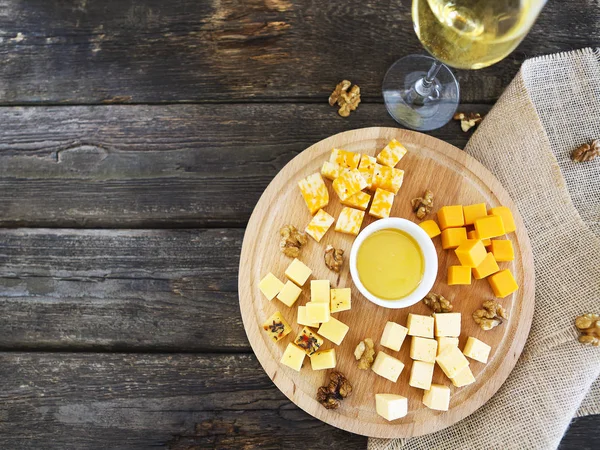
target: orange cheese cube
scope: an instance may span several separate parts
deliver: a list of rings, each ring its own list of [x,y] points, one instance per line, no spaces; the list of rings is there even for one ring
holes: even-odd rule
[[[360,161],[361,156],[359,153],[351,152],[341,149],[337,149],[333,148],[329,161],[338,165],[344,168],[352,169],[356,169]]]
[[[474,230],[472,230],[467,233],[468,240],[469,239],[479,239],[479,238],[476,231]],[[491,240],[489,239],[483,239],[482,241],[484,245],[484,246],[488,247],[487,246],[491,245]]]
[[[372,188],[380,188],[397,194],[403,182],[404,171],[396,168],[375,164],[374,172],[373,175]]]
[[[320,209],[328,205],[329,201],[329,196],[327,187],[323,179],[319,173],[315,173],[300,181],[298,185],[305,202],[312,216]]]
[[[377,188],[373,198],[373,202],[369,211],[369,215],[379,218],[386,218],[390,216],[392,205],[395,197],[392,193],[382,189]]]
[[[343,205],[353,207],[364,211],[367,208],[371,198],[371,196],[364,192],[360,191],[351,197],[346,200],[341,202]]]
[[[430,238],[433,238],[441,234],[441,231],[437,223],[433,220],[427,220],[420,223],[419,226],[427,233]]]
[[[441,229],[443,230],[447,228],[459,227],[463,227],[465,224],[463,212],[463,207],[460,205],[455,205],[451,206],[445,206],[441,208],[437,211],[438,221]]]
[[[400,160],[407,152],[406,148],[399,142],[395,139],[392,139],[377,156],[377,162],[383,165],[391,167],[395,167]]]
[[[305,232],[318,242],[319,242],[334,222],[335,220],[333,217],[323,210],[321,208],[315,215],[307,226]]]
[[[325,161],[321,169],[321,175],[326,178],[333,181],[341,175],[347,169],[340,166],[335,163],[332,163],[328,161]]]
[[[464,266],[453,265],[448,267],[448,279],[447,283],[449,286],[454,285],[471,285],[471,268]]]
[[[455,249],[455,253],[459,260],[461,265],[469,267],[478,267],[483,261],[486,258],[487,254],[486,250],[483,244],[480,240],[467,239]]]
[[[495,215],[491,215],[474,220],[474,224],[476,232],[480,239],[484,239],[496,237],[501,236],[505,234],[505,229],[503,223],[502,217]]]
[[[485,203],[475,204],[471,205],[463,206],[463,210],[464,218],[465,225],[472,225],[476,219],[482,217],[487,216],[487,211]]]
[[[459,228],[449,228],[445,229],[441,232],[442,248],[446,250],[456,248],[460,245],[467,240],[467,235],[466,228],[461,227]]]
[[[511,294],[516,291],[519,287],[510,270],[506,269],[498,272],[492,275],[488,278],[489,283],[496,297],[503,298]]]
[[[373,189],[372,182],[373,184],[373,176],[376,164],[376,158],[365,154],[363,154],[360,161],[358,168],[359,171],[367,183],[367,189]]]
[[[505,233],[510,233],[515,231],[516,227],[512,213],[508,207],[500,206],[489,209],[489,215],[497,215],[501,217],[504,225]]]
[[[344,172],[337,178],[333,182],[333,188],[342,202],[356,194],[366,187],[367,183],[357,169],[352,169]]]
[[[475,279],[482,279],[499,271],[498,265],[492,253],[488,252],[485,258],[477,267],[473,268],[473,275]]]
[[[497,261],[501,262],[512,261],[514,260],[514,251],[512,243],[510,240],[495,240],[491,240],[491,251]]]
[[[335,228],[335,231],[356,236],[359,233],[365,213],[359,210],[347,207],[344,207],[340,213],[340,215],[337,220]]]

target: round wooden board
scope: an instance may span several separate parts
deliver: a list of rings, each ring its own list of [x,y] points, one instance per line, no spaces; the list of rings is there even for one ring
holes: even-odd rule
[[[357,434],[386,438],[409,437],[435,432],[459,421],[486,403],[507,378],[523,349],[531,324],[534,305],[534,276],[532,252],[524,225],[510,197],[491,173],[464,152],[442,141],[426,135],[401,129],[373,127],[340,133],[315,144],[290,161],[272,181],[260,199],[250,219],[242,247],[239,276],[240,309],[248,339],[263,368],[280,390],[298,406],[313,416],[329,424]],[[386,322],[393,321],[405,326],[408,312],[430,315],[431,311],[421,302],[407,309],[391,310],[371,304],[353,285],[346,262],[339,276],[324,265],[323,254],[327,244],[343,249],[348,256],[354,238],[330,229],[319,244],[310,238],[299,258],[313,270],[312,279],[330,279],[332,287],[352,287],[352,310],[335,314],[336,318],[349,326],[349,331],[341,345],[336,346],[326,340],[322,349],[336,347],[338,370],[345,374],[355,389],[338,410],[327,410],[315,400],[317,388],[327,383],[329,371],[312,371],[308,357],[299,373],[279,363],[285,348],[303,327],[296,324],[297,307],[309,301],[310,289],[308,280],[298,301],[291,309],[275,299],[269,302],[258,289],[259,282],[269,271],[285,281],[284,271],[292,260],[279,252],[279,228],[290,223],[302,230],[312,219],[296,184],[301,179],[318,171],[334,147],[375,156],[392,138],[398,139],[409,151],[397,166],[405,171],[404,183],[394,202],[392,216],[403,217],[418,222],[410,207],[410,200],[421,195],[426,188],[435,193],[435,210],[444,205],[486,202],[489,207],[503,205],[512,209],[518,231],[509,235],[515,249],[515,261],[499,265],[511,269],[521,289],[499,302],[508,310],[509,320],[489,332],[481,330],[471,317],[474,310],[480,308],[483,301],[494,298],[487,280],[474,280],[471,286],[447,286],[447,266],[458,263],[454,252],[441,250],[440,236],[433,239],[439,258],[439,273],[433,290],[454,301],[455,311],[462,313],[462,331],[459,344],[462,349],[468,337],[473,336],[491,345],[492,351],[487,365],[471,360],[470,367],[478,381],[466,387],[455,388],[436,365],[433,382],[451,386],[450,410],[446,412],[430,410],[421,403],[423,391],[408,385],[411,363],[409,356],[410,336],[406,339],[399,353],[378,345]],[[370,336],[376,344],[376,351],[382,350],[402,361],[405,367],[397,382],[393,383],[368,370],[359,370],[353,354],[357,342]],[[389,423],[375,412],[375,393],[394,393],[408,397],[409,413],[403,418]],[[272,342],[260,325],[278,309],[293,327],[293,332],[277,343]],[[336,218],[342,207],[327,179],[331,203],[324,209]],[[375,219],[366,214],[363,228]]]

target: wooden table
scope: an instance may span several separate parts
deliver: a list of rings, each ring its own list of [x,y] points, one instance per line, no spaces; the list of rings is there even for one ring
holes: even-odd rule
[[[208,448],[365,448],[366,438],[328,427],[296,408],[275,388],[254,358],[243,331],[237,297],[237,271],[244,226],[261,192],[286,162],[314,142],[339,131],[368,126],[396,126],[381,103],[380,84],[386,69],[397,57],[423,51],[411,28],[409,1],[341,0],[319,1],[281,0],[212,1],[112,0],[6,0],[0,2],[0,234],[0,448]],[[600,39],[600,11],[594,0],[550,1],[524,43],[508,59],[481,71],[457,71],[462,91],[463,110],[487,112],[527,57],[597,44]],[[349,119],[340,118],[325,100],[337,82],[346,77],[362,86],[363,104]],[[561,448],[597,448],[600,440],[600,416],[575,419]],[[454,122],[431,134],[462,148],[469,137]]]

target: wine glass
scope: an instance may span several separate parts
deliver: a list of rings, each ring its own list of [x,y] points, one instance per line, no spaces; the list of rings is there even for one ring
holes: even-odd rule
[[[453,117],[459,102],[459,85],[452,71],[444,64],[461,69],[480,69],[500,61],[515,49],[529,30],[547,0],[412,0],[412,16],[415,32],[425,48],[434,58],[422,55],[410,55],[396,61],[388,70],[383,81],[383,95],[388,112],[400,124],[416,130],[432,130],[444,125]]]

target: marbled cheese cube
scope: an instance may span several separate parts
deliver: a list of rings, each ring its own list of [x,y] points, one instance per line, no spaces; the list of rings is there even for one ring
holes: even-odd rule
[[[473,383],[476,381],[471,370],[469,366],[467,366],[455,375],[451,380],[454,386],[458,387],[462,387]]]
[[[335,231],[355,236],[359,233],[365,213],[359,210],[347,207],[344,207],[340,213],[335,226]]]
[[[483,363],[487,363],[488,359],[491,349],[491,347],[480,340],[473,337],[469,337],[464,347],[463,354],[468,357]]]
[[[312,273],[311,269],[299,260],[295,258],[288,267],[285,272],[285,276],[299,286],[303,286],[306,282]]]
[[[330,280],[312,280],[310,285],[311,289],[311,302],[322,303],[330,303]]]
[[[395,383],[397,380],[405,365],[399,360],[387,354],[382,351],[380,351],[377,355],[373,364],[371,368],[377,374]]]
[[[297,371],[300,371],[306,354],[303,349],[299,348],[294,343],[289,343],[281,358],[280,362],[285,365]]]
[[[359,169],[353,169],[351,170],[347,170],[334,180],[332,186],[341,201],[345,201],[362,190],[367,187],[367,183],[358,170]]]
[[[448,346],[441,354],[437,356],[436,361],[447,377],[451,379],[455,377],[455,375],[470,364],[458,347]]]
[[[319,173],[315,173],[298,182],[298,185],[305,202],[312,216],[320,209],[328,205],[329,201],[329,195],[327,187],[323,179]]]
[[[336,367],[336,354],[335,349],[328,349],[317,352],[310,357],[311,365],[313,370],[318,370],[331,369]]]
[[[283,317],[279,311],[277,311],[266,320],[263,324],[263,328],[272,339],[276,342],[280,340],[286,336],[292,331],[291,327],[287,321]]]
[[[395,351],[399,351],[405,339],[409,329],[389,320],[385,326],[380,342],[381,345]]]
[[[412,365],[410,374],[409,385],[416,388],[427,390],[431,389],[431,386],[435,364],[423,361],[415,360]]]
[[[340,288],[338,289],[331,289],[330,294],[330,309],[331,313],[335,313],[352,309],[351,308],[351,288]]]
[[[373,188],[373,176],[376,164],[376,158],[365,154],[363,154],[360,161],[358,169],[361,174],[367,183],[367,189],[372,190]]]
[[[426,362],[434,363],[436,360],[437,346],[438,344],[436,340],[432,339],[424,338],[414,336],[416,337],[412,337],[410,351],[410,358],[414,360],[418,360]]]
[[[320,323],[322,324],[328,322],[330,319],[330,311],[328,303],[320,303],[308,302],[305,307],[306,307],[306,319],[311,322],[316,323]]]
[[[408,411],[408,398],[394,394],[375,394],[376,404],[376,409],[377,413],[388,421],[392,421],[406,416]]]
[[[329,162],[330,161],[325,161],[322,166],[321,171],[321,175],[325,178],[333,181],[341,175],[347,169],[340,166],[335,163]]]
[[[377,164],[376,163],[374,171],[372,184],[373,188],[380,188],[393,193],[397,194],[403,182],[404,172],[403,170]]]
[[[259,283],[258,287],[268,300],[271,300],[280,292],[284,285],[280,280],[271,273],[268,273]]]
[[[317,351],[323,345],[324,341],[316,332],[305,326],[298,335],[294,341],[294,343],[305,351],[307,355],[311,355]]]
[[[441,354],[448,346],[453,346],[458,347],[459,343],[459,341],[458,337],[437,337],[436,339],[438,343],[437,355],[436,356]]]
[[[320,323],[316,322],[312,322],[307,319],[306,312],[306,307],[304,306],[298,306],[297,315],[297,321],[298,325],[309,326],[307,327],[318,328]]]
[[[429,390],[424,391],[423,399],[422,401],[424,405],[431,409],[435,410],[446,411],[449,409],[450,397],[450,388],[447,386],[436,384],[432,384]]]
[[[449,337],[459,337],[461,330],[461,313],[433,313],[435,324],[435,336],[438,337],[444,336]]]
[[[370,195],[364,192],[360,191],[351,197],[346,200],[341,202],[343,205],[351,207],[362,210],[366,210],[369,204],[371,197]]]
[[[407,152],[406,148],[399,142],[395,139],[392,139],[377,156],[377,162],[383,165],[391,167],[395,167],[400,160]]]
[[[388,218],[390,215],[395,195],[381,188],[377,188],[374,195],[372,204],[369,211],[369,215],[379,218]]]
[[[413,336],[418,336],[428,338],[434,338],[434,318],[430,316],[419,315],[410,313],[409,312],[407,321],[408,335]]]
[[[343,168],[353,169],[357,168],[361,158],[361,154],[340,149],[336,149],[334,148],[330,156],[330,162],[334,163]]]
[[[305,230],[306,234],[312,237],[316,242],[320,242],[320,241],[329,229],[335,220],[333,217],[323,210],[321,208],[315,215],[307,226]]]
[[[337,345],[340,345],[347,333],[349,329],[347,325],[338,320],[331,316],[328,322],[322,323],[317,333]]]
[[[292,282],[288,280],[284,285],[281,291],[278,293],[276,298],[286,305],[286,306],[291,307],[296,302],[299,297],[301,293],[301,289]]]

